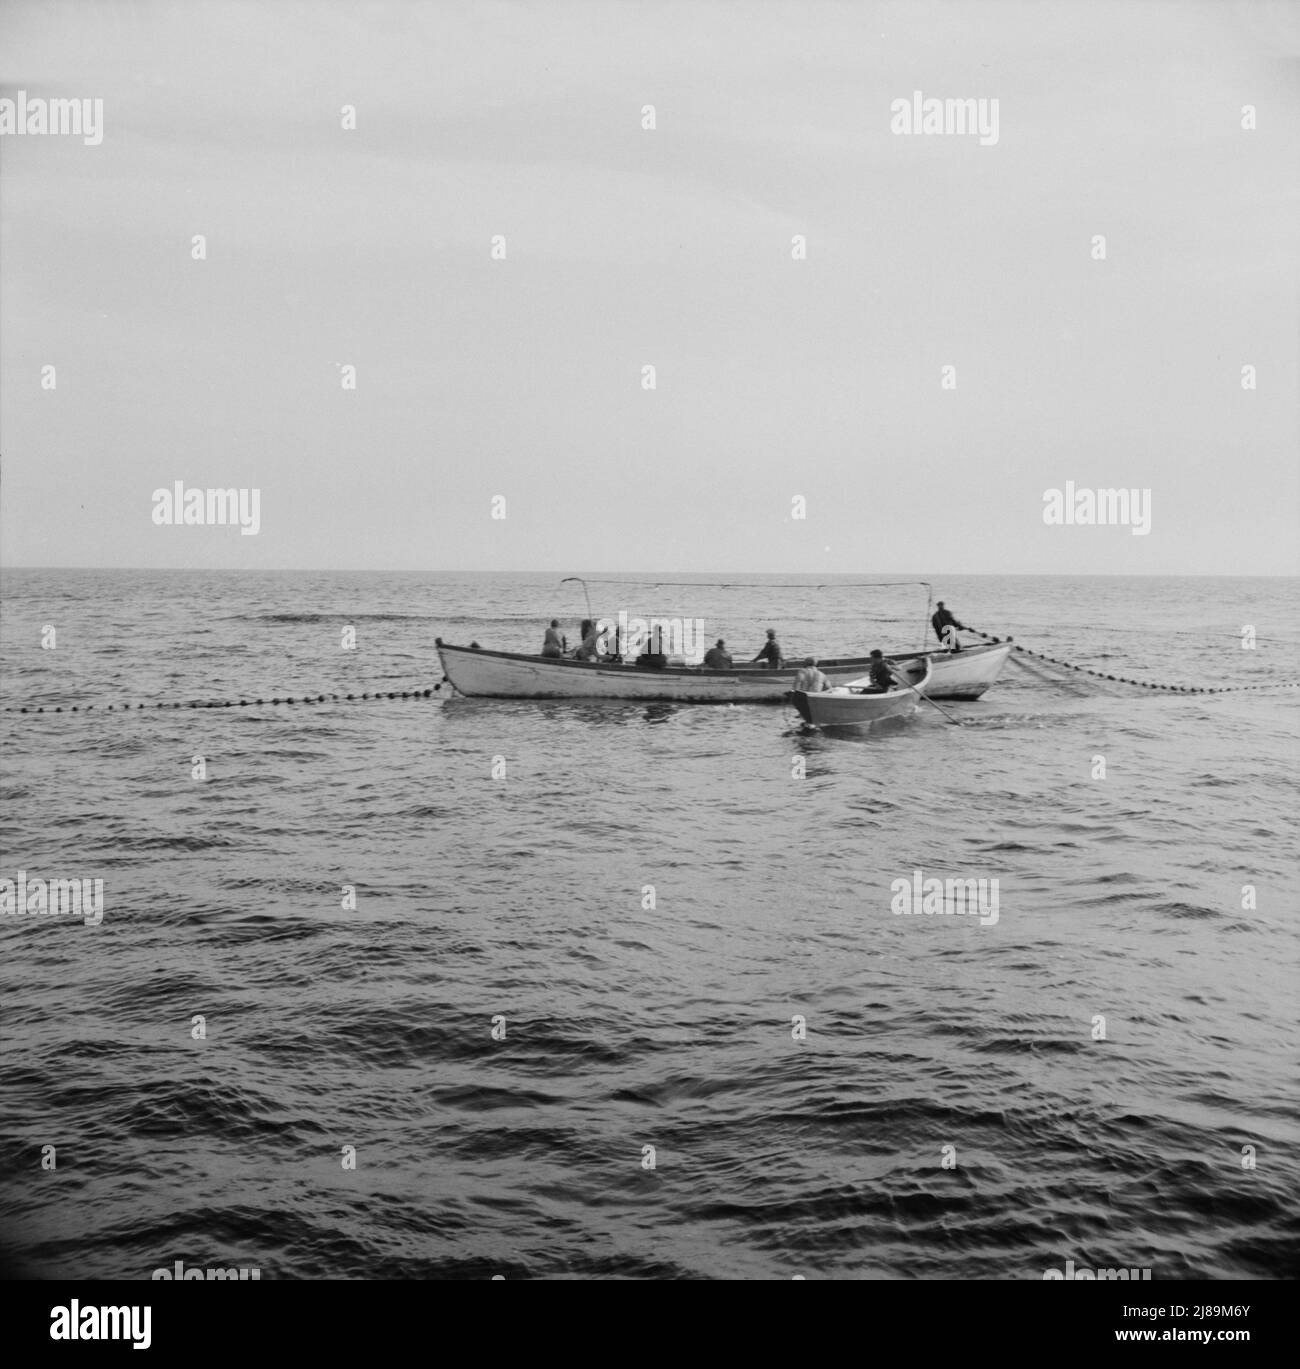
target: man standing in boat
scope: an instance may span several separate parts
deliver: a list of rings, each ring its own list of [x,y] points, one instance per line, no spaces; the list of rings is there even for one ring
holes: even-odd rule
[[[766,642],[754,659],[754,662],[764,662],[770,668],[779,669],[783,663],[781,650],[774,629],[768,629]]]
[[[932,625],[942,645],[954,651],[962,650],[956,635],[956,630],[966,630],[964,626],[958,622],[953,614],[946,609],[943,601],[938,601],[937,610],[931,619]]]

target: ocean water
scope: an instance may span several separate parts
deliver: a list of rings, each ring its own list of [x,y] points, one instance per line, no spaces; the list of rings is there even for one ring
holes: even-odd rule
[[[1300,756],[1300,690],[1164,695],[1013,660],[982,701],[922,712],[854,738],[799,733],[785,707],[685,706],[410,698],[257,706],[258,697],[429,690],[441,677],[433,640],[535,651],[552,615],[575,641],[584,592],[554,576],[9,571],[0,578],[0,877],[103,878],[104,920],[0,916],[0,1231],[29,1268],[58,1276],[139,1279],[161,1266],[258,1268],[261,1277],[1032,1278],[1074,1264],[1150,1269],[1152,1278],[1290,1277],[1300,1272],[1296,759]],[[934,587],[964,623],[1107,673],[1196,686],[1300,682],[1300,591],[1295,580],[944,577]],[[690,616],[749,656],[773,625],[789,655],[917,646],[927,591],[790,585],[781,577],[734,577],[734,588],[590,586],[596,612]],[[997,882],[997,917],[895,913],[894,890],[917,873]],[[225,699],[231,708],[153,707]]]

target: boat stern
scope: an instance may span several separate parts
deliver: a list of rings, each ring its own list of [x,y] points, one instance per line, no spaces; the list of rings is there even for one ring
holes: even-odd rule
[[[786,695],[786,700],[791,703],[806,723],[812,724],[811,712],[806,691],[798,690],[791,690]]]

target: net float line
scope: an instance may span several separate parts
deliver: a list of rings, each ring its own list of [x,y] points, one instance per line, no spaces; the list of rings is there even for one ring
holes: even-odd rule
[[[1006,641],[1012,644],[1014,651],[1039,661],[1048,663],[1060,669],[1087,675],[1100,680],[1126,684],[1134,687],[1165,692],[1191,694],[1219,694],[1229,692],[1246,692],[1300,687],[1300,682],[1285,682],[1264,684],[1218,687],[1201,687],[1144,681],[1102,672],[1038,652],[1013,641],[1009,636]],[[1002,642],[1000,638],[969,627],[965,629],[987,642],[995,644]]]
[[[421,690],[365,692],[361,693],[282,696],[230,699],[199,700],[145,703],[128,703],[100,705],[98,712],[127,712],[138,711],[271,706],[310,705],[334,702],[349,702],[431,698],[441,685]],[[24,714],[96,712],[96,704],[63,706],[7,705],[3,711]]]

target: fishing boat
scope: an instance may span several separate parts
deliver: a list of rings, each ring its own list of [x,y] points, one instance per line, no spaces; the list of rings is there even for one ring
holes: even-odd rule
[[[790,691],[790,701],[806,722],[819,727],[863,727],[887,718],[907,716],[915,712],[922,700],[924,690],[932,674],[932,663],[925,658],[895,669],[895,674],[907,682],[882,692],[872,690],[870,676],[822,692]]]
[[[780,703],[793,688],[795,676],[812,658],[785,662],[780,670],[744,663],[723,670],[684,664],[650,668],[599,661],[585,661],[450,645],[435,639],[446,679],[459,694],[469,697],[532,699],[600,699],[705,703]],[[996,680],[1012,648],[1009,642],[951,650],[904,653],[885,658],[895,667],[910,674],[919,666],[922,692],[934,699],[977,700]],[[835,686],[857,684],[870,668],[869,656],[818,659],[818,667]]]
[[[933,667],[929,683],[922,691],[928,697],[936,699],[973,701],[981,697],[997,680],[1013,647],[1011,640],[1003,642],[984,644],[953,650],[891,654],[886,659],[897,666],[909,666],[924,657]]]

